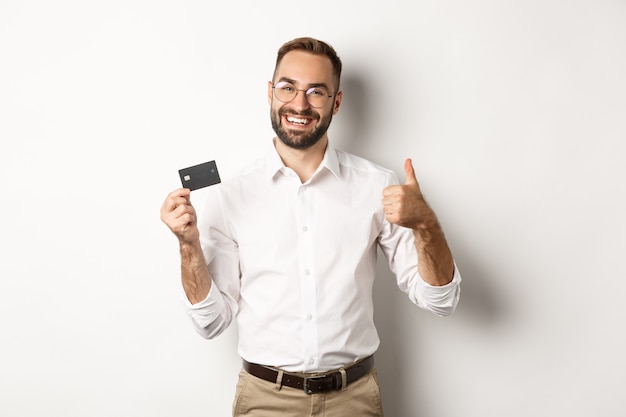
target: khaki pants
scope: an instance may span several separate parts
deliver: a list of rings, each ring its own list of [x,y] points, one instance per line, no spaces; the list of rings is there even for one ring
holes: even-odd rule
[[[345,389],[316,394],[306,394],[304,390],[283,386],[260,379],[241,369],[233,407],[233,417],[278,417],[282,416],[297,417],[383,417],[382,402],[375,369],[368,374],[348,385]]]

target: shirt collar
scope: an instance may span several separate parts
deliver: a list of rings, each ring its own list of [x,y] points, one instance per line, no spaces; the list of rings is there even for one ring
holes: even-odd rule
[[[324,168],[330,171],[335,177],[340,178],[340,166],[336,150],[329,142],[325,151],[324,157],[314,176]],[[267,153],[266,160],[266,174],[270,179],[274,178],[276,174],[286,167],[276,149],[273,140],[270,143],[270,148]]]

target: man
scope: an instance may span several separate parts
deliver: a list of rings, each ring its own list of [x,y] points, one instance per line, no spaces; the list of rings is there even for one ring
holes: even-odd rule
[[[266,156],[247,166],[240,173],[212,188],[204,210],[196,215],[188,188],[170,192],[161,209],[161,218],[179,239],[182,282],[187,310],[197,331],[207,339],[220,335],[236,317],[239,325],[239,353],[244,358],[233,409],[233,416],[383,416],[383,411],[372,356],[380,344],[373,320],[372,288],[378,247],[382,250],[401,288],[415,304],[440,316],[452,313],[458,301],[461,279],[435,214],[423,198],[410,159],[405,161],[406,183],[399,186],[394,172],[331,147],[326,131],[342,102],[343,93],[339,90],[342,62],[330,45],[312,38],[297,38],[280,47],[272,80],[267,86],[271,120],[276,135]]]

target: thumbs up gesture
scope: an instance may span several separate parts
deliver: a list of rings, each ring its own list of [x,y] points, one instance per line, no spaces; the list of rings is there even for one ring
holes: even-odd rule
[[[391,223],[417,230],[427,229],[438,223],[435,214],[425,200],[420,189],[414,170],[411,159],[406,159],[404,166],[405,170],[406,178],[404,185],[395,185],[387,187],[383,190],[383,200],[382,198],[383,209],[386,219]]]

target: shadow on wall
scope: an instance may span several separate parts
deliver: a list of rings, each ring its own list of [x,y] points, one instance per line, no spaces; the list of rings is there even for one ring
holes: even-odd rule
[[[363,156],[364,140],[365,140],[369,129],[372,111],[368,107],[369,103],[365,77],[355,73],[346,73],[342,74],[341,89],[344,93],[343,101],[338,114],[336,115],[332,125],[333,132],[329,134],[330,140],[335,148],[349,152],[359,156]]]
[[[497,291],[491,288],[486,275],[485,268],[481,267],[479,255],[472,255],[471,250],[461,246],[460,248],[454,247],[454,257],[463,278],[462,285],[461,298],[457,310],[454,314],[463,315],[466,320],[480,327],[493,327],[505,320],[504,316],[511,312],[505,310],[504,304],[500,302],[496,296]]]
[[[413,370],[424,368],[419,364],[429,360],[420,352],[419,337],[412,336],[419,331],[422,314],[429,314],[412,305],[405,294],[398,289],[395,279],[381,254],[377,267],[377,274],[374,290],[375,321],[382,345],[376,355],[376,366],[379,370],[379,380],[383,396],[385,414],[398,417],[412,417],[416,414],[415,404],[419,404],[419,410],[427,410],[430,399],[424,397],[417,388],[426,384],[424,380],[427,376],[415,375]],[[340,113],[341,117],[337,134],[333,134],[331,139],[335,147],[363,157],[370,158],[374,162],[384,165],[383,161],[378,161],[370,156],[367,151],[375,149],[378,144],[372,142],[376,139],[367,134],[376,118],[366,75],[352,72],[342,75],[342,89],[345,93]],[[489,287],[484,277],[479,258],[474,257],[470,248],[460,246],[453,249],[455,259],[463,277],[461,301],[455,315],[464,314],[462,322],[480,328],[496,326],[502,319],[504,312]],[[410,389],[399,389],[398,384],[402,381],[412,381]],[[450,236],[454,236],[454,231],[446,231]]]
[[[412,417],[416,415],[431,415],[430,410],[436,408],[431,399],[418,388],[429,385],[428,376],[418,371],[429,367],[425,364],[433,359],[422,349],[423,337],[431,337],[433,330],[431,326],[445,326],[452,331],[454,325],[470,326],[478,332],[496,328],[504,321],[506,312],[496,300],[493,292],[486,283],[478,263],[463,256],[463,249],[455,251],[456,260],[463,277],[461,297],[458,307],[453,316],[443,320],[455,320],[455,325],[433,321],[429,313],[413,305],[405,294],[397,287],[395,277],[388,267],[384,256],[380,255],[377,266],[377,274],[374,286],[374,317],[381,344],[375,356],[383,399],[385,414],[397,417]]]

